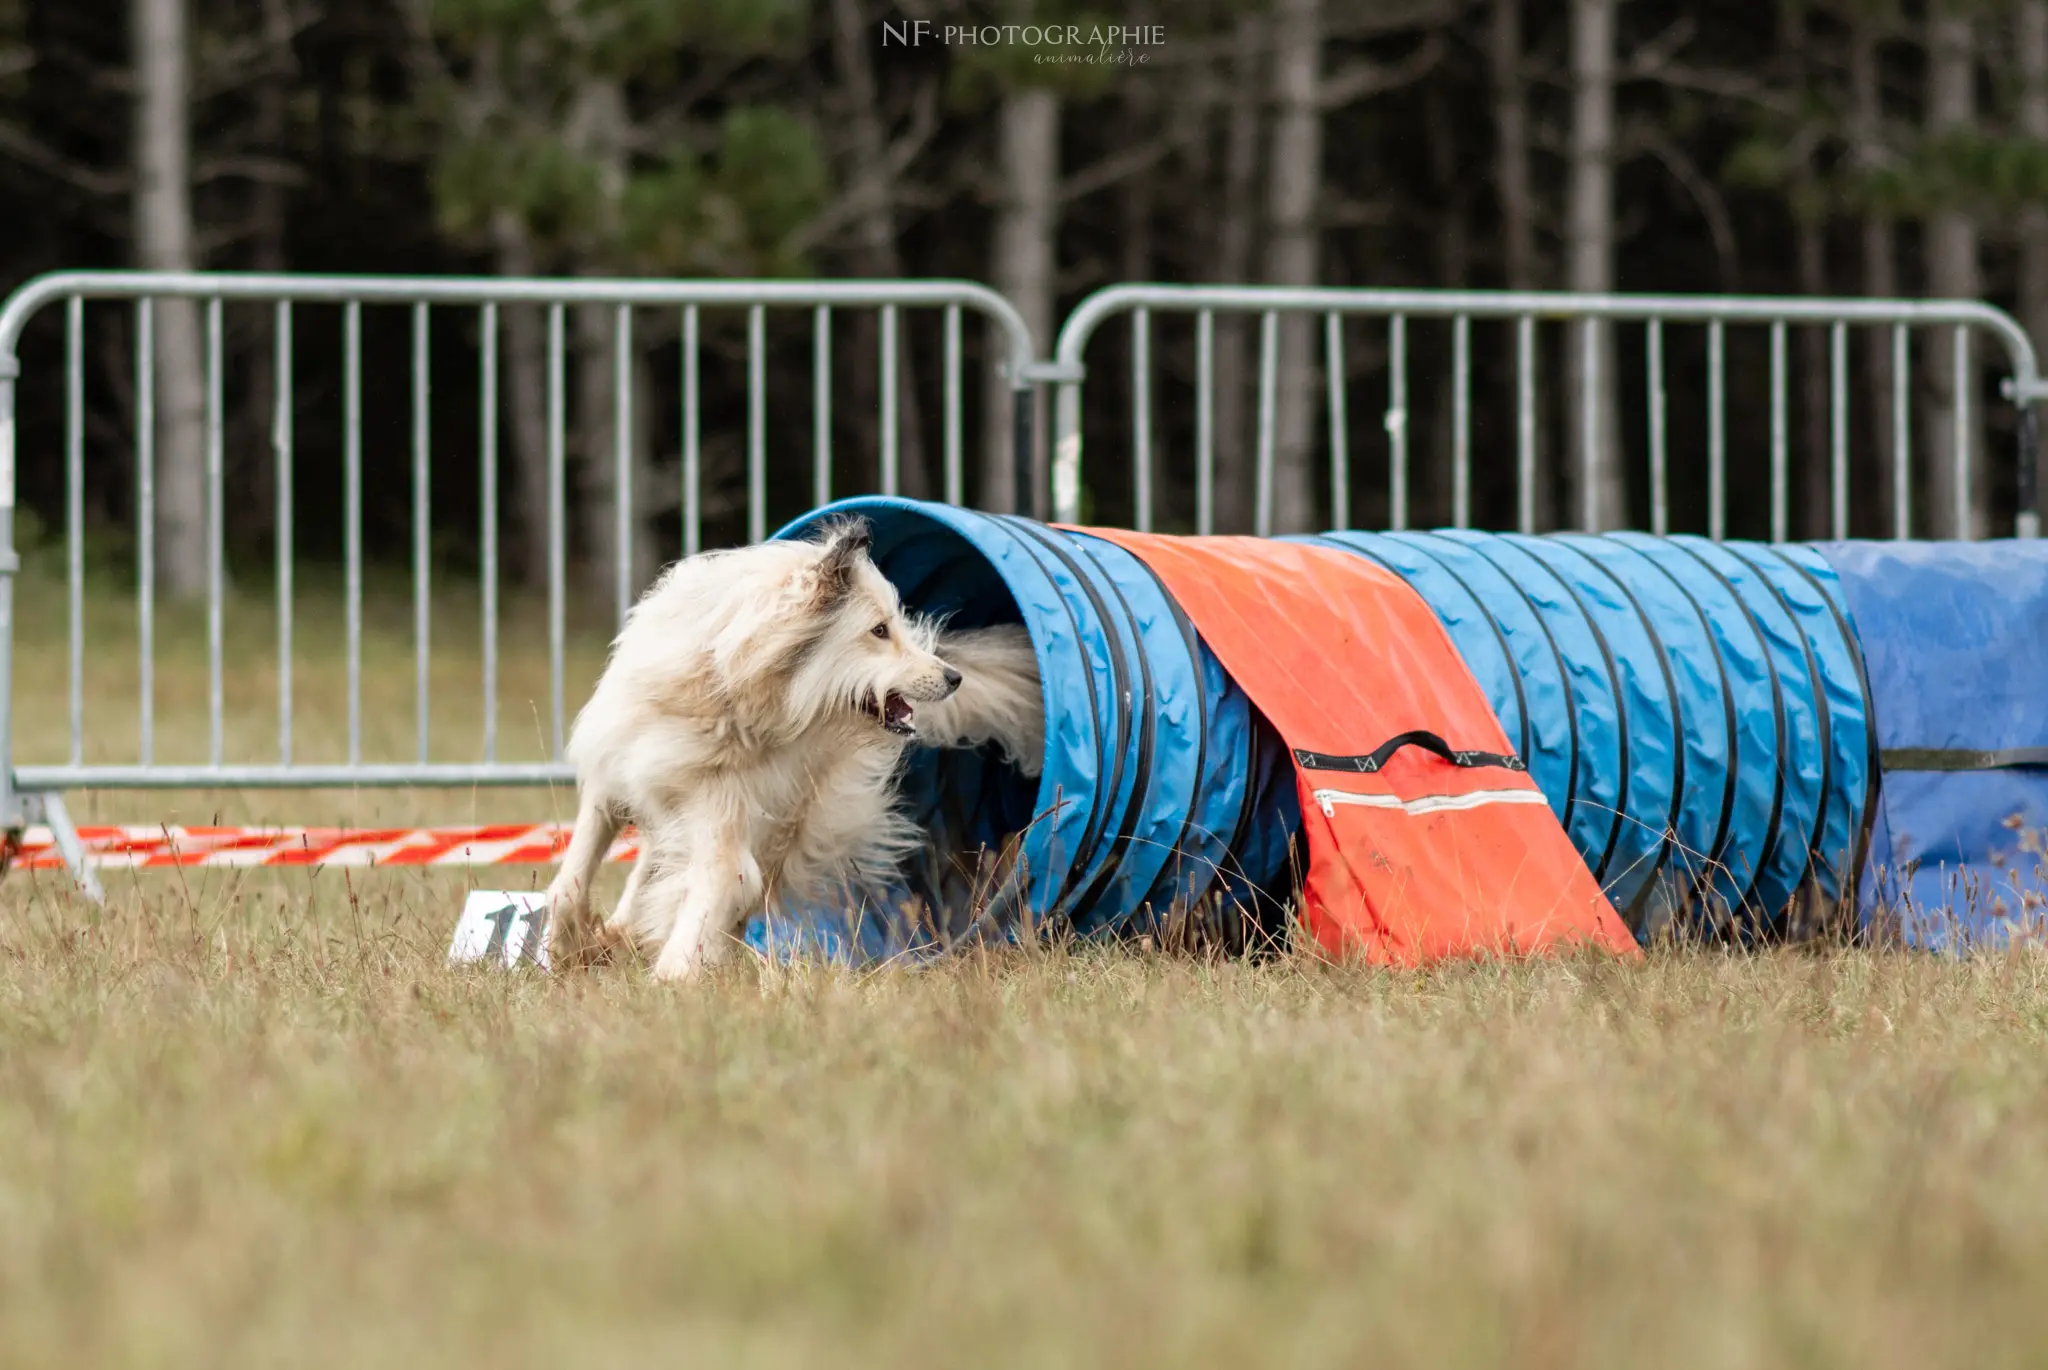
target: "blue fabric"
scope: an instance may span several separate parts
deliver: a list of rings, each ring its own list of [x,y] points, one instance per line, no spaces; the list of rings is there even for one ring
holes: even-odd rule
[[[1851,542],[1818,544],[1813,552],[1834,571],[1859,639],[1883,752],[1911,749],[1994,751],[2048,747],[2048,541],[2007,541],[1971,543]],[[2048,884],[2041,838],[2048,829],[2048,769],[2036,766],[1953,772],[1907,770],[1885,764],[1858,905],[1864,917],[1894,926],[1910,944],[1937,949],[2004,943],[2025,929],[2037,937],[2048,916]]]
[[[1828,563],[1804,549],[1627,534],[1527,536],[1442,532],[1389,534],[1337,533],[1314,540],[1366,555],[1408,581],[1435,610],[1572,840],[1625,919],[1645,939],[1681,916],[1704,929],[1726,928],[1737,910],[1745,930],[1770,928],[1808,881],[1828,901],[1846,889],[1869,786],[1869,731],[1853,640]]]
[[[1111,542],[1022,520],[893,498],[847,500],[794,522],[775,536],[800,538],[830,516],[859,515],[872,526],[874,561],[898,588],[907,607],[965,627],[1021,622],[1031,634],[1044,683],[1048,740],[1037,786],[993,755],[920,749],[912,755],[904,783],[906,808],[930,830],[939,853],[964,852],[1023,833],[1021,890],[1008,904],[954,871],[926,869],[895,890],[850,892],[844,900],[750,925],[747,939],[758,948],[872,960],[930,951],[985,925],[1012,935],[1027,922],[1093,936],[1134,934],[1213,893],[1254,906],[1264,919],[1285,883],[1288,841],[1300,821],[1289,756],[1144,563]],[[916,923],[900,911],[916,895],[936,914]]]

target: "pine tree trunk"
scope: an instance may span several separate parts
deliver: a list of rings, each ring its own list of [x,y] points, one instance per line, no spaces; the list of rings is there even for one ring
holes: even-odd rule
[[[1144,282],[1153,279],[1153,219],[1158,183],[1156,174],[1140,173],[1125,180],[1120,198],[1119,281]],[[1154,424],[1150,436],[1151,506],[1149,528],[1170,527],[1191,513],[1193,484],[1167,478],[1173,469],[1166,442],[1167,426]],[[1131,144],[1157,135],[1154,89],[1149,81],[1134,81],[1124,99],[1124,139]],[[1148,6],[1134,7],[1127,22],[1145,28],[1154,21]],[[1162,371],[1155,337],[1148,386]]]
[[[1867,443],[1852,446],[1852,526],[1871,532],[1893,533],[1891,514],[1896,457],[1893,438],[1894,377],[1891,368],[1889,338],[1885,330],[1862,330],[1864,391],[1869,398]],[[1881,73],[1876,20],[1865,18],[1855,21],[1851,31],[1850,70],[1854,166],[1867,175],[1885,162]],[[1862,293],[1869,299],[1896,299],[1900,293],[1895,225],[1880,213],[1865,214],[1861,226]]]
[[[1527,83],[1523,71],[1522,0],[1495,0],[1489,32],[1489,59],[1495,100],[1496,176],[1501,222],[1503,271],[1507,289],[1526,292],[1538,288],[1535,229],[1535,204],[1530,175],[1530,133]],[[1545,425],[1537,422],[1533,502],[1536,528],[1555,526],[1554,478],[1544,437]],[[1515,338],[1511,332],[1505,337],[1506,375],[1513,377],[1518,364]],[[1540,355],[1533,359],[1539,410],[1547,390],[1540,382]],[[1516,453],[1519,435],[1511,425],[1506,450]]]
[[[501,309],[503,363],[497,388],[508,413],[514,497],[510,502],[517,531],[515,560],[521,582],[532,590],[546,587],[549,561],[549,497],[546,339],[542,311],[538,306],[508,305]],[[535,275],[538,264],[527,228],[511,210],[500,210],[493,216],[492,229],[499,276],[523,279]]]
[[[580,473],[575,508],[584,580],[597,603],[614,602],[620,561],[619,514],[620,491],[616,405],[621,385],[631,385],[639,347],[629,347],[624,377],[617,364],[615,307],[588,304],[575,310],[577,459]],[[592,79],[580,91],[569,122],[573,137],[585,157],[597,168],[604,241],[612,239],[628,176],[627,157],[628,114],[623,87],[616,80]],[[651,476],[649,456],[633,422],[627,434],[628,540],[631,550],[626,569],[628,603],[648,581],[653,571],[647,521],[641,513]],[[607,270],[611,264],[601,250],[582,265],[590,274]]]
[[[1973,405],[1971,426],[1959,457],[1954,422],[1956,407],[1951,329],[1918,336],[1928,403],[1925,407],[1923,451],[1927,453],[1924,507],[1916,512],[1916,523],[1925,531],[1956,537],[1980,536],[1988,522],[1978,452],[1979,405]],[[1939,12],[1930,18],[1927,123],[1932,134],[1968,129],[1975,120],[1974,34],[1968,17]],[[1927,292],[1936,298],[1975,300],[1983,294],[1976,222],[1962,210],[1951,209],[1935,214],[1927,225]],[[1957,513],[1959,466],[1966,473],[1971,493],[1969,509]]]
[[[1239,19],[1233,48],[1232,99],[1227,115],[1223,202],[1220,208],[1213,279],[1220,284],[1244,284],[1251,278],[1257,229],[1257,176],[1261,136],[1262,92],[1267,29],[1262,15],[1250,14]],[[1214,506],[1216,533],[1248,532],[1252,529],[1255,448],[1248,405],[1255,369],[1250,341],[1250,320],[1239,314],[1220,314],[1214,320],[1213,384]]]
[[[1054,342],[1056,295],[1056,239],[1058,224],[1060,102],[1054,92],[1024,88],[1007,94],[998,113],[999,157],[1005,196],[997,211],[992,244],[993,286],[1020,310],[1041,356],[1048,353]],[[991,511],[1033,513],[1016,509],[1013,395],[1006,341],[991,330],[990,345],[995,349],[987,380],[980,506]],[[1045,407],[1041,401],[1034,415],[1033,492],[1044,489]]]
[[[2048,0],[2022,0],[2018,14],[2018,58],[2024,84],[2019,109],[2021,132],[2038,141],[2048,144]],[[2040,358],[2048,355],[2048,208],[2028,207],[2020,217],[2020,301],[2022,318]],[[2036,490],[2048,490],[2048,463],[2043,464]]]
[[[1614,167],[1614,59],[1617,0],[1572,0],[1571,52],[1573,91],[1568,238],[1569,288],[1583,292],[1611,292],[1615,285]],[[1618,410],[1617,360],[1612,327],[1598,324],[1573,327],[1567,352],[1571,446],[1567,461],[1578,498],[1574,520],[1589,532],[1622,526],[1628,513]],[[1586,413],[1583,337],[1579,329],[1590,326],[1597,331],[1598,366],[1592,413]],[[1591,463],[1585,457],[1588,423],[1593,424]]]
[[[1792,513],[1791,527],[1807,538],[1831,537],[1831,486],[1829,338],[1825,330],[1812,326],[1795,329],[1798,397],[1798,440],[1790,444],[1791,484],[1799,496]],[[1802,153],[1793,172],[1792,193],[1798,290],[1809,297],[1827,295],[1826,239],[1829,225],[1812,152]],[[1808,85],[1817,79],[1809,50],[1806,13],[1796,6],[1781,10],[1779,42],[1793,84]]]
[[[246,360],[249,384],[238,429],[240,458],[231,474],[241,513],[236,522],[245,535],[261,539],[274,532],[276,462],[274,426],[278,379],[276,374],[274,337],[268,327],[256,330]],[[288,156],[288,107],[293,71],[291,16],[285,0],[262,0],[267,67],[255,91],[255,139],[260,150],[283,164]],[[252,197],[252,269],[260,273],[280,273],[288,269],[286,188],[268,176],[254,182]]]
[[[862,0],[831,0],[834,61],[843,89],[852,163],[850,183],[862,209],[856,218],[854,259],[857,272],[872,279],[897,279],[905,274],[897,237],[895,210],[899,196],[889,158],[889,145],[873,58],[877,30],[870,26]],[[907,324],[899,311],[897,339],[899,493],[916,498],[935,497],[941,490],[926,459]],[[878,315],[863,309],[856,330],[856,354],[872,364],[857,369],[861,411],[879,416],[881,333]]]
[[[1441,206],[1438,285],[1448,289],[1462,289],[1470,285],[1471,248],[1466,209],[1467,203],[1452,131],[1454,113],[1443,85],[1430,87],[1430,140],[1433,178]],[[1418,508],[1414,526],[1450,525],[1453,513],[1455,379],[1447,365],[1437,388],[1434,460],[1422,464],[1410,477]]]
[[[196,268],[190,177],[190,109],[187,17],[183,0],[132,0],[132,51],[135,75],[133,231],[136,262],[146,270],[189,271]],[[157,574],[159,588],[168,595],[186,597],[203,594],[207,586],[208,546],[203,357],[199,312],[194,301],[165,299],[155,302],[155,407],[158,421],[155,481]]]
[[[1531,291],[1536,286],[1534,208],[1529,169],[1529,130],[1527,86],[1521,70],[1522,56],[1521,0],[1495,0],[1489,34],[1489,55],[1495,100],[1496,177],[1501,219],[1504,274],[1508,290]]]
[[[1274,284],[1310,286],[1319,278],[1318,196],[1322,157],[1321,63],[1322,59],[1322,0],[1280,0],[1275,12],[1273,85],[1276,113],[1271,149],[1268,200],[1270,238],[1267,250],[1267,279]],[[1275,445],[1269,532],[1276,534],[1310,531],[1318,524],[1314,481],[1318,375],[1314,319],[1300,314],[1281,316],[1274,423]]]
[[[1803,492],[1804,516],[1793,524],[1804,529],[1809,539],[1832,537],[1831,377],[1828,334],[1819,327],[1798,329],[1801,388],[1801,442],[1790,458],[1804,477],[1795,483]],[[1798,219],[1796,244],[1799,290],[1810,297],[1828,294],[1825,254],[1826,222],[1804,214]]]

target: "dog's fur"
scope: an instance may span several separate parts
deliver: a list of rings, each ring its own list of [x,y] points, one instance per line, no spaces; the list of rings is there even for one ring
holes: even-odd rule
[[[580,785],[578,815],[560,870],[548,891],[551,961],[559,967],[585,963],[624,942],[655,950],[654,975],[678,980],[725,959],[751,915],[886,882],[922,836],[897,807],[897,777],[909,747],[997,744],[1029,775],[1039,772],[1045,727],[1039,676],[1031,644],[1021,626],[941,633],[931,623],[905,614],[895,589],[870,561],[866,526],[840,522],[815,541],[780,541],[688,559],[671,567],[632,609],[591,699],[575,720],[567,751]],[[601,926],[590,908],[590,886],[612,840],[628,820],[640,828],[640,854],[616,909]]]

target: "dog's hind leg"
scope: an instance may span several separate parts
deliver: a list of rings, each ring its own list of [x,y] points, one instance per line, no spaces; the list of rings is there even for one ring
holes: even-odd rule
[[[610,942],[622,945],[636,940],[635,929],[636,909],[655,859],[652,849],[644,843],[636,856],[625,885],[611,914],[605,919],[600,931],[600,936]]]
[[[560,968],[590,964],[602,951],[602,939],[591,908],[591,887],[605,857],[622,824],[620,815],[607,803],[586,789],[580,796],[578,814],[559,869],[547,892],[550,965]]]

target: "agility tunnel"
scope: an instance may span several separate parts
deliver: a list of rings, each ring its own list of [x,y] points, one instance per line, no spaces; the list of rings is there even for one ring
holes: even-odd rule
[[[2048,551],[2030,543],[1761,545],[1639,535],[1339,534],[1275,541],[1172,538],[1070,528],[891,498],[847,500],[780,531],[801,538],[826,517],[859,515],[873,527],[875,559],[911,608],[970,626],[1023,623],[1037,648],[1049,722],[1042,775],[1034,782],[990,754],[918,752],[905,791],[941,855],[1009,844],[1009,861],[974,875],[940,859],[866,902],[856,925],[838,908],[751,927],[755,943],[893,957],[1029,924],[1089,936],[1130,935],[1213,896],[1270,928],[1291,899],[1326,946],[1363,931],[1385,960],[1423,959],[1463,946],[1508,903],[1562,898],[1565,922],[1597,942],[1614,915],[1642,942],[1670,928],[1741,940],[1783,933],[1793,913],[1842,912],[1926,947],[1999,940],[2044,915],[2039,832],[2048,822]],[[1384,917],[1387,900],[1462,905],[1465,923],[1418,933]],[[1576,874],[1545,864],[1550,849],[1521,798],[1536,801],[1568,844]],[[1406,777],[1412,797],[1342,790],[1354,778]],[[1302,743],[1301,732],[1332,726],[1357,744],[1336,755]],[[1426,606],[1429,631],[1400,618],[1404,598]],[[1376,864],[1406,873],[1377,885]]]

